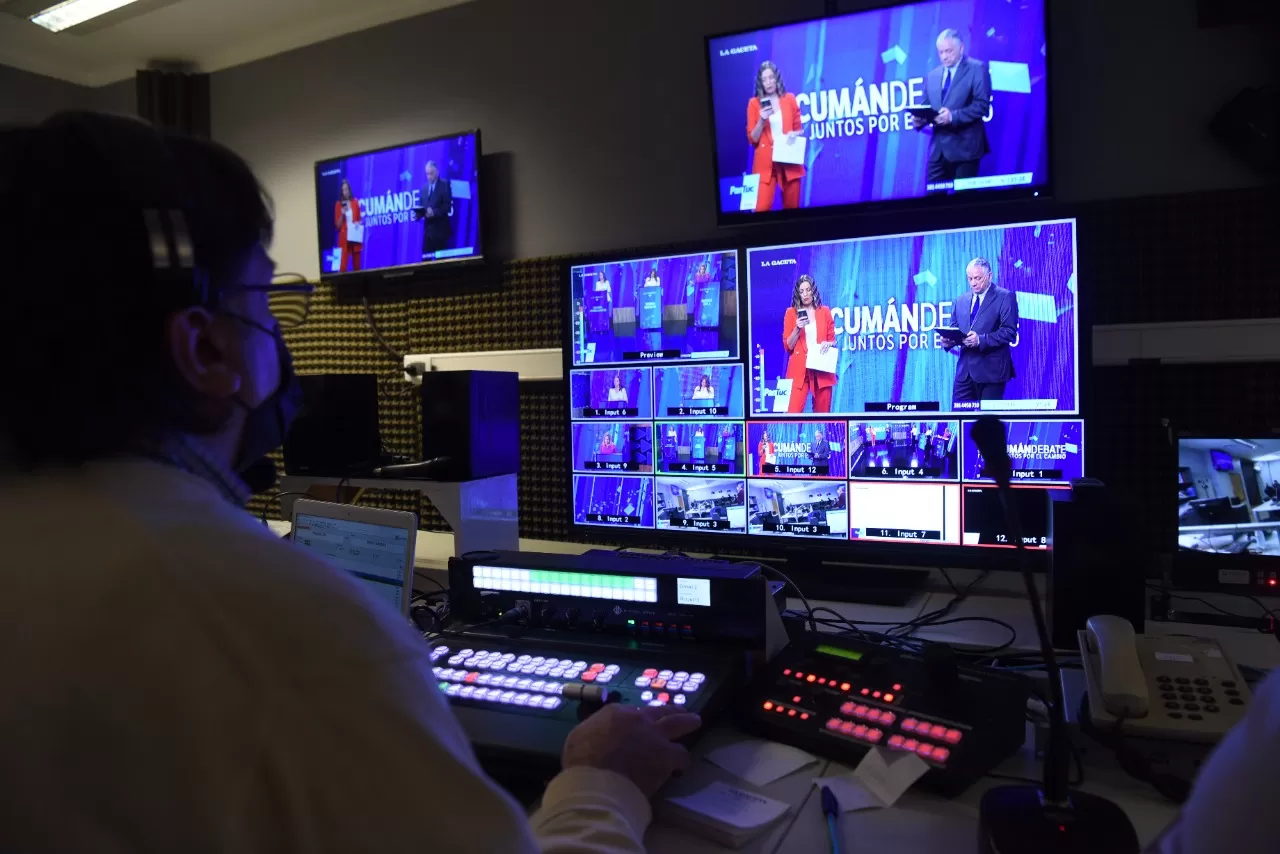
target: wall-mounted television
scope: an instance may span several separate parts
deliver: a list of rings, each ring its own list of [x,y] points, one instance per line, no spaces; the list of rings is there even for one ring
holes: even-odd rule
[[[316,206],[319,264],[322,279],[375,275],[386,277],[405,276],[426,265],[479,260],[483,257],[480,221],[479,164],[481,153],[479,130],[474,130],[317,161],[315,168]]]
[[[1047,195],[1051,190],[1047,43],[1044,0],[931,0],[707,38],[706,45],[712,108],[717,204],[721,224],[809,212],[846,210],[858,205],[912,202],[937,205],[951,199]]]

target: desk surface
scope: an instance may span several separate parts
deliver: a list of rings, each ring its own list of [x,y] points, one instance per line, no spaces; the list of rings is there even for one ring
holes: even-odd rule
[[[967,852],[977,850],[976,827],[979,801],[986,790],[1009,781],[987,778],[952,800],[912,789],[891,809],[843,813],[840,821],[845,851]],[[850,772],[847,767],[823,759],[764,787],[754,787],[701,758],[709,748],[749,737],[728,725],[717,725],[697,743],[694,765],[661,794],[688,794],[718,779],[790,804],[793,809],[774,826],[741,849],[748,854],[772,854],[776,852],[820,852],[828,850],[827,829],[812,779]],[[976,647],[1003,645],[1015,633],[1013,648],[1022,650],[1038,648],[1030,608],[1019,594],[1020,580],[1015,574],[994,573],[982,590],[1009,591],[1004,595],[974,595],[955,609],[953,617],[979,616],[998,619],[1012,627],[982,622],[963,622],[919,629],[914,637]],[[1126,811],[1145,845],[1175,817],[1177,809],[1148,786],[1125,775],[1109,752],[1079,737],[1085,772],[1084,790],[1111,799]],[[1147,634],[1194,634],[1218,638],[1236,663],[1268,670],[1280,666],[1280,645],[1275,637],[1237,628],[1147,621]],[[903,608],[813,601],[857,621],[899,623],[941,606],[954,597],[950,592],[923,592]],[[659,816],[645,838],[649,850],[667,852],[722,852],[728,849],[664,824]],[[437,578],[453,548],[453,535],[419,532],[417,562],[420,571]],[[1038,779],[1041,767],[1026,746],[996,770],[1000,773]],[[521,539],[521,550],[575,554],[591,547],[581,544]],[[1240,597],[1196,594],[1236,613],[1254,613],[1257,607]],[[977,576],[953,573],[957,584],[963,585]],[[275,530],[287,531],[288,523],[272,523]],[[801,608],[799,600],[790,600],[790,607]],[[1275,600],[1267,599],[1267,607],[1277,607]]]

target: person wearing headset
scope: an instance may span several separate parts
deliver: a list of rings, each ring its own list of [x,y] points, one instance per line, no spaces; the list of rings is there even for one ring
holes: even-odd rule
[[[25,248],[0,267],[6,312],[25,321],[0,336],[0,363],[24,366],[8,374],[0,429],[0,649],[33,651],[0,657],[0,680],[12,702],[0,703],[0,851],[407,852],[640,852],[651,812],[648,798],[690,758],[676,741],[699,726],[695,714],[610,703],[572,731],[564,744],[561,766],[532,818],[484,772],[432,675],[430,648],[397,610],[369,595],[353,577],[282,540],[244,511],[251,473],[258,489],[270,489],[275,477],[260,461],[280,445],[301,400],[282,326],[305,318],[309,285],[277,285],[268,251],[274,221],[258,181],[242,159],[215,143],[158,130],[134,118],[65,112],[42,123],[0,130],[0,195],[26,200],[7,235]],[[80,379],[82,353],[93,352],[99,373],[91,382]],[[62,218],[63,199],[81,198],[83,216]],[[95,544],[94,559],[84,560],[83,543]]]

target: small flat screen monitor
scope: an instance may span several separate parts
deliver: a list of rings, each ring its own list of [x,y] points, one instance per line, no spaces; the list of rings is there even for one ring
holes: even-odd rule
[[[879,203],[1040,194],[1049,191],[1048,67],[1044,0],[930,0],[708,38],[707,53],[712,108],[718,209],[722,223]]]
[[[1180,437],[1177,446],[1179,478],[1178,505],[1178,551],[1224,555],[1247,555],[1280,558],[1280,438],[1245,437]]]
[[[474,261],[482,258],[479,185],[480,131],[466,132],[323,160],[315,164],[316,209],[320,272],[325,279],[371,273],[403,273],[410,268],[447,262]]]

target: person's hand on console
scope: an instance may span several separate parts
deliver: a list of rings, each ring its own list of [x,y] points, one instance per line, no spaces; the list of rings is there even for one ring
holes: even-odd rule
[[[606,706],[575,728],[567,738],[562,755],[562,767],[588,766],[613,771],[632,781],[649,798],[674,774],[688,767],[691,761],[687,750],[675,742],[697,730],[702,725],[700,716],[668,706],[640,708],[613,703]]]

